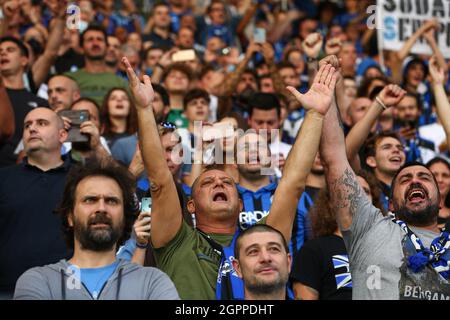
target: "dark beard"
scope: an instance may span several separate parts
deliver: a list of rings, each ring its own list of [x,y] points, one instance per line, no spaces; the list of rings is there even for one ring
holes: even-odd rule
[[[113,246],[117,244],[118,240],[122,237],[123,231],[123,222],[118,226],[113,226],[112,221],[103,214],[97,213],[94,218],[89,220],[86,225],[78,221],[74,220],[74,234],[76,238],[80,242],[82,249],[98,252],[102,252],[112,250]],[[90,227],[93,222],[108,224],[109,226],[108,228],[100,229],[96,230]]]
[[[246,285],[247,290],[257,296],[260,295],[266,295],[271,294],[285,288],[286,287],[287,279],[283,279],[279,278],[275,282],[271,283],[255,282],[256,283],[247,282]]]
[[[111,61],[109,61],[105,60],[105,64],[109,67],[113,68],[117,67],[118,63],[118,61],[117,60]]]
[[[105,56],[106,55],[92,55],[90,56],[86,56],[87,59],[93,61],[100,61],[104,60]]]
[[[433,204],[420,211],[417,211],[413,213],[404,205],[395,211],[396,217],[408,224],[413,226],[422,227],[428,226],[436,221],[439,214],[439,205]]]

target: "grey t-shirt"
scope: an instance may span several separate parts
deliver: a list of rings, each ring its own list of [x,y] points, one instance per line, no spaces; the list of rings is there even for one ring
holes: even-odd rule
[[[342,232],[349,256],[353,285],[353,300],[401,300],[405,299],[450,300],[450,284],[439,275],[432,267],[428,266],[422,271],[418,273],[414,273],[407,268],[406,259],[415,252],[410,241],[407,241],[407,236],[400,226],[391,221],[391,217],[383,217],[380,211],[371,204],[364,194],[357,206],[350,229]],[[439,234],[419,228],[409,227],[422,241],[425,247],[429,247],[431,243]]]

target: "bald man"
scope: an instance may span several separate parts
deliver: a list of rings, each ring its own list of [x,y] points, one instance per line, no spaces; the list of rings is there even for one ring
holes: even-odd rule
[[[50,107],[56,112],[58,112],[62,110],[69,109],[73,102],[80,98],[80,91],[78,85],[75,81],[68,77],[63,75],[54,75],[48,82],[48,99]]]
[[[67,136],[62,119],[55,112],[48,108],[36,108],[26,115],[23,125],[23,136],[24,148],[27,156],[21,164],[2,168],[0,170],[0,299],[12,297],[16,281],[21,274],[30,268],[56,262],[70,255],[62,238],[61,223],[59,219],[53,212],[61,200],[66,177],[71,165],[69,159],[61,158],[61,147]]]

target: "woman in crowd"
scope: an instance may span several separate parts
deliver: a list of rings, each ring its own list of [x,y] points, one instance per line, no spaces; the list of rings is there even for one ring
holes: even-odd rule
[[[103,135],[107,140],[110,150],[117,139],[134,134],[137,130],[136,111],[130,96],[127,91],[122,88],[113,88],[106,94],[102,108],[103,128]]]

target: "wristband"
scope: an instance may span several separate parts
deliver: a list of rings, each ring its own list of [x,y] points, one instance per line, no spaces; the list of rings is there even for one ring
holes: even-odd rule
[[[159,63],[157,63],[156,66],[164,70],[164,67]]]
[[[383,110],[386,110],[387,108],[387,107],[378,96],[374,99],[382,106]]]
[[[317,62],[319,60],[316,58],[307,57],[306,59],[307,63]]]
[[[140,244],[140,243],[136,241],[136,247],[142,249],[147,249],[148,247],[148,243],[144,245],[145,244]]]

